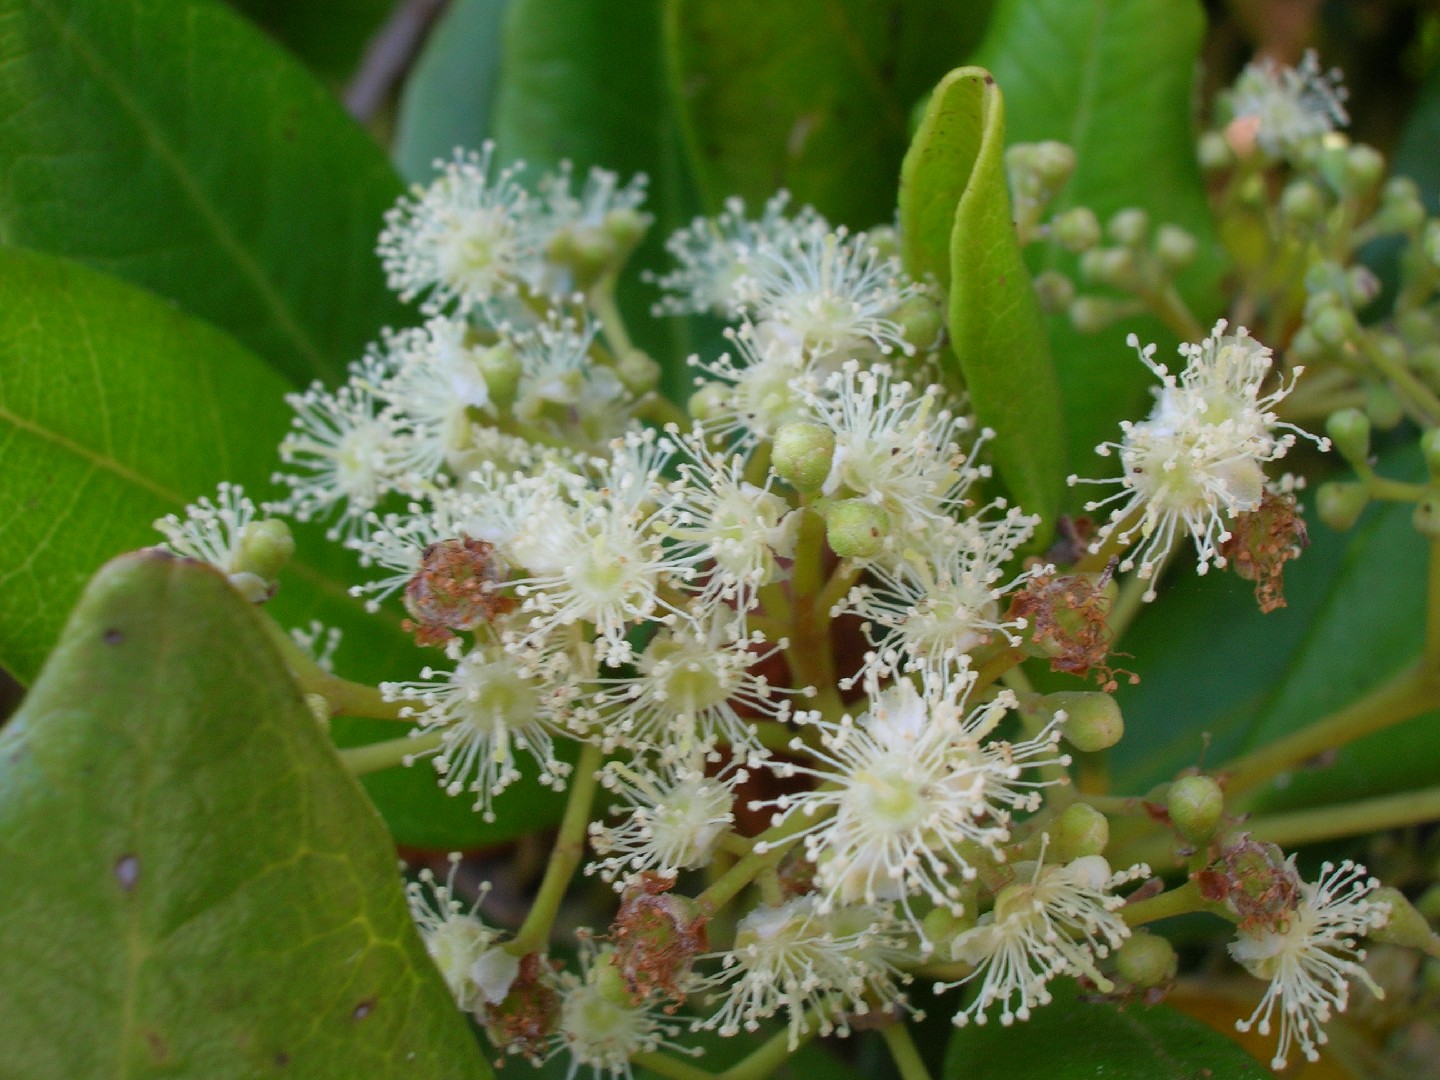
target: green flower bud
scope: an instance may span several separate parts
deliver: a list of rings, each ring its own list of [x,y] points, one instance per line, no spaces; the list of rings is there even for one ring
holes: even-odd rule
[[[783,425],[777,432],[772,446],[771,466],[776,475],[802,494],[813,494],[819,491],[830,473],[835,444],[835,434],[829,427],[805,422],[793,422]]]
[[[1117,974],[1134,988],[1143,989],[1164,986],[1173,981],[1178,971],[1178,959],[1173,947],[1165,938],[1142,929],[1134,932],[1113,955]]]
[[[476,355],[477,363],[486,384],[491,401],[500,408],[507,408],[515,401],[523,373],[523,365],[514,347],[508,343],[500,343],[490,348],[479,350]]]
[[[248,573],[254,575],[269,585],[272,594],[277,578],[295,552],[295,541],[287,524],[281,519],[264,519],[247,524],[241,535],[233,567],[234,573]]]
[[[650,215],[632,208],[610,210],[603,218],[601,229],[614,244],[621,258],[628,256],[644,237],[653,219]]]
[[[1081,271],[1087,280],[1125,291],[1134,291],[1140,285],[1140,277],[1137,263],[1133,253],[1125,248],[1094,248],[1082,254],[1080,263]]]
[[[1326,199],[1319,186],[1307,179],[1302,178],[1289,183],[1282,193],[1279,204],[1280,211],[1287,220],[1302,224],[1312,224],[1320,220],[1327,210]]]
[[[1330,482],[1320,486],[1315,497],[1318,517],[1330,528],[1337,531],[1346,531],[1353,526],[1369,502],[1369,494],[1363,484],[1351,482]]]
[[[1171,224],[1163,224],[1156,230],[1155,254],[1165,268],[1172,272],[1182,270],[1193,262],[1198,250],[1198,242],[1193,234],[1178,226]]]
[[[1116,321],[1123,313],[1120,307],[1115,301],[1099,297],[1080,297],[1070,306],[1069,315],[1072,325],[1082,333],[1096,333],[1106,328]]]
[[[888,514],[879,506],[856,499],[833,502],[825,508],[826,532],[829,545],[836,554],[845,558],[872,558],[880,553],[890,527]]]
[[[1097,218],[1093,211],[1087,207],[1076,207],[1056,217],[1051,223],[1052,235],[1062,248],[1073,253],[1078,253],[1088,250],[1098,243],[1101,237],[1101,229]]]
[[[1033,170],[1043,185],[1050,191],[1056,191],[1069,181],[1076,167],[1076,155],[1074,150],[1066,144],[1052,140],[1035,144],[1031,164]]]
[[[614,370],[624,386],[632,393],[638,396],[649,392],[658,385],[662,373],[660,365],[646,353],[637,349],[633,349],[618,357]]]
[[[1338,303],[1327,303],[1319,306],[1308,322],[1315,336],[1322,344],[1334,348],[1338,347],[1353,339],[1360,330],[1353,314],[1349,309]]]
[[[1426,431],[1420,436],[1419,443],[1428,471],[1432,480],[1440,479],[1440,429],[1431,429]]]
[[[1317,339],[1313,331],[1308,327],[1302,326],[1292,338],[1289,350],[1289,355],[1295,363],[1310,364],[1324,356],[1327,351],[1326,347]]]
[[[597,988],[603,998],[613,1004],[627,1009],[633,1007],[631,995],[624,978],[616,966],[613,950],[606,949],[597,956],[590,970],[589,977]]]
[[[1201,168],[1210,171],[1217,171],[1231,166],[1235,162],[1234,154],[1227,139],[1219,132],[1205,132],[1198,141],[1197,154]]]
[[[1078,802],[1071,805],[1061,814],[1052,827],[1051,839],[1055,862],[1065,863],[1081,857],[1103,854],[1109,842],[1109,820],[1100,812],[1087,804]]]
[[[1108,237],[1116,243],[1129,247],[1138,247],[1145,243],[1150,230],[1150,221],[1148,213],[1140,208],[1125,208],[1115,213],[1107,223],[1106,230]]]
[[[619,260],[619,253],[615,241],[601,230],[593,227],[573,227],[557,231],[547,242],[545,251],[547,259],[570,270],[574,276],[576,287],[582,290],[587,289],[606,273],[614,268]]]
[[[1348,270],[1346,276],[1346,297],[1354,308],[1362,308],[1378,297],[1381,287],[1378,277],[1366,267],[1357,265]]]
[[[1415,348],[1440,341],[1440,325],[1433,314],[1424,309],[1412,308],[1397,314],[1395,323],[1402,340],[1408,345]]]
[[[1375,426],[1383,431],[1391,431],[1401,423],[1405,415],[1403,403],[1388,383],[1372,382],[1366,386],[1366,397],[1365,412]]]
[[[935,299],[926,295],[918,295],[910,298],[892,313],[891,318],[899,326],[901,334],[906,341],[922,350],[930,350],[939,340],[944,328],[943,312]]]
[[[1424,949],[1430,946],[1435,936],[1426,918],[1399,890],[1393,887],[1383,887],[1370,894],[1369,901],[1390,904],[1389,917],[1382,927],[1370,931],[1369,936],[1372,940],[1411,948]]]
[[[1416,504],[1412,518],[1413,525],[1418,532],[1430,539],[1440,538],[1440,500],[1432,494],[1423,498]]]
[[[1429,921],[1440,921],[1440,884],[1433,884],[1426,889],[1414,903],[1415,909]]]
[[[1061,730],[1066,740],[1076,749],[1083,752],[1094,752],[1110,748],[1119,742],[1124,732],[1123,718],[1118,704],[1110,694],[1097,691],[1067,691],[1050,694],[1041,700],[1041,707],[1052,715],[1062,711],[1066,714]]]
[[[1421,245],[1424,256],[1433,266],[1440,266],[1440,220],[1430,219],[1426,224],[1422,236]]]
[[[1428,344],[1415,349],[1411,354],[1409,360],[1409,365],[1416,373],[1433,386],[1440,386],[1440,344]]]
[[[973,885],[962,886],[963,913],[958,915],[946,907],[935,907],[921,921],[920,928],[927,941],[943,947],[940,951],[947,952],[949,944],[960,934],[974,927],[977,921],[976,906]]]
[[[1354,464],[1363,464],[1368,460],[1371,434],[1371,423],[1365,413],[1356,408],[1347,408],[1331,413],[1326,422],[1326,433],[1336,450],[1348,461]]]
[[[1341,184],[1345,192],[1352,195],[1362,195],[1372,191],[1384,175],[1385,163],[1383,156],[1373,148],[1364,144],[1354,144],[1345,151]]]
[[[1066,275],[1056,270],[1046,270],[1037,275],[1034,280],[1034,286],[1043,311],[1054,314],[1066,311],[1074,301],[1076,292],[1074,282]]]
[[[687,404],[687,412],[694,420],[701,421],[712,419],[722,412],[731,399],[731,390],[721,383],[709,382],[699,387],[689,398]]]
[[[1171,784],[1167,799],[1167,809],[1173,824],[1182,837],[1196,846],[1204,845],[1213,837],[1224,813],[1224,797],[1219,785],[1211,777],[1199,775],[1182,777]]]

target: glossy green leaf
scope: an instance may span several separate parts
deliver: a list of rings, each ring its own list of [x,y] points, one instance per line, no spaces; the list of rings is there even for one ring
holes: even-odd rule
[[[1416,182],[1427,207],[1432,214],[1440,210],[1440,64],[1430,72],[1423,84],[1394,151],[1393,172],[1397,175],[1407,176]]]
[[[1019,1077],[1070,1080],[1265,1080],[1273,1075],[1235,1043],[1205,1025],[1167,1006],[1117,1005],[1104,1002],[1091,1003],[1079,999],[1071,982],[1056,985],[1053,1004],[1037,1008],[1028,1022],[1011,1027],[992,1024],[963,1028],[953,1035],[947,1053],[942,1080],[1012,1080]]]
[[[965,57],[992,5],[915,0],[666,0],[667,45],[690,153],[706,206],[715,211],[727,196],[739,195],[756,205],[783,187],[836,221],[862,227],[889,222],[893,212],[896,178],[905,150],[909,110],[941,75]]]
[[[1004,161],[1005,110],[1002,95],[987,71],[971,67],[951,71],[933,92],[901,171],[900,216],[906,267],[915,276],[933,275],[948,292],[948,326],[951,347],[977,420],[997,433],[989,447],[999,473],[1015,502],[1042,518],[1042,543],[1054,523],[1066,474],[1063,409],[1044,323],[1013,224]]]
[[[490,133],[491,113],[498,84],[502,32],[508,0],[455,0],[432,30],[421,55],[403,88],[396,128],[394,158],[403,177],[413,182],[426,182],[434,176],[434,160],[448,157],[456,147],[478,148]]]
[[[56,651],[21,710],[0,735],[0,852],[8,869],[0,878],[0,974],[8,988],[0,1023],[6,1078],[185,1076],[218,1080],[284,1075],[312,1078],[487,1077],[491,1072],[410,923],[390,841],[377,814],[341,767],[251,610],[218,574],[202,565],[151,552],[110,562],[87,589]]]
[[[333,0],[228,0],[229,4],[243,13],[303,61],[320,77],[333,83],[341,83],[352,75],[372,38],[395,7],[394,0],[347,0],[339,9]]]
[[[405,316],[386,289],[374,249],[383,211],[399,193],[399,183],[378,146],[344,114],[329,92],[243,18],[214,0],[0,0],[0,240],[74,258],[152,289],[229,331],[297,383],[317,377],[336,378],[384,324]]]
[[[151,523],[229,480],[261,494],[277,462],[276,448],[290,421],[284,379],[228,337],[152,295],[78,264],[13,249],[0,251],[0,453],[6,468],[0,494],[0,665],[28,683],[51,648],[85,580],[106,558],[160,541]],[[313,619],[344,630],[337,670],[356,679],[412,678],[426,661],[400,631],[397,616],[371,616],[346,590],[357,574],[352,555],[325,541],[318,527],[297,527],[298,553],[269,609],[282,626],[305,626]],[[560,800],[537,786],[509,793],[497,805],[502,820],[487,827],[465,801],[445,798],[428,768],[367,777],[402,843],[462,848],[518,835],[559,818]],[[337,721],[337,738],[375,740],[383,731]],[[390,723],[391,738],[404,729]]]
[[[1074,206],[1090,206],[1103,221],[1120,208],[1141,207],[1157,222],[1177,223],[1198,237],[1201,255],[1178,283],[1197,318],[1205,325],[1221,310],[1218,289],[1220,255],[1195,156],[1191,100],[1205,20],[1198,0],[1000,0],[976,62],[990,69],[1005,96],[1011,143],[1057,139],[1073,147],[1079,160],[1074,177],[1051,207],[1057,213]],[[1159,344],[1159,358],[1172,357],[1177,338],[1152,318],[1129,320],[1095,334],[1079,334],[1062,314],[1050,318],[1051,343],[1066,409],[1071,467],[1083,474],[1098,475],[1104,464],[1092,454],[1095,444],[1115,437],[1118,422],[1148,412],[1150,375],[1124,343],[1128,331]],[[1077,262],[1053,244],[1040,244],[1029,250],[1031,270],[1055,268],[1074,274]],[[1084,496],[1074,492],[1070,500],[1077,506]]]
[[[1157,601],[1140,614],[1123,641],[1124,665],[1141,675],[1139,686],[1122,688],[1117,696],[1126,717],[1126,737],[1112,753],[1116,791],[1139,794],[1183,768],[1203,762],[1213,766],[1342,708],[1416,659],[1424,634],[1426,555],[1424,540],[1413,530],[1409,505],[1386,503],[1372,507],[1350,533],[1340,535],[1312,519],[1310,548],[1284,571],[1288,607],[1264,616],[1255,607],[1252,584],[1229,574],[1213,573],[1200,580],[1183,563],[1175,568]],[[1434,783],[1434,713],[1352,744],[1318,768],[1294,774],[1285,787],[1272,789],[1263,801],[1272,808],[1333,802],[1339,782],[1347,800]],[[1414,479],[1424,474],[1416,453],[1412,451],[1384,458],[1378,468],[1386,475]],[[1196,658],[1225,677],[1195,680]]]

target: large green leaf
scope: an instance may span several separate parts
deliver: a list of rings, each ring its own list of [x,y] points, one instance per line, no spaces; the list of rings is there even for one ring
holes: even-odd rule
[[[1056,987],[1054,1004],[1037,1008],[1029,1021],[1013,1027],[990,1024],[964,1028],[953,1035],[946,1058],[943,1080],[1011,1080],[1020,1076],[1052,1080],[1265,1080],[1273,1075],[1237,1045],[1203,1024],[1167,1006],[1120,1005],[1080,1001],[1070,983]]]
[[[731,194],[758,204],[782,187],[837,221],[864,227],[891,220],[896,178],[905,147],[909,109],[940,75],[961,60],[989,13],[990,3],[958,4],[928,0],[797,0],[778,4],[765,0],[667,0],[667,44],[691,157],[706,205],[713,211]]]
[[[289,422],[284,379],[231,339],[142,290],[65,260],[13,249],[0,251],[0,454],[6,465],[0,489],[0,665],[28,683],[50,650],[84,582],[101,563],[118,553],[160,541],[150,523],[228,480],[262,492],[276,463],[276,447]],[[314,618],[346,633],[337,661],[341,673],[359,679],[412,678],[424,661],[399,629],[398,618],[370,615],[346,590],[356,573],[353,557],[324,540],[321,529],[297,527],[298,555],[269,609],[284,626],[304,626]],[[516,836],[559,818],[556,797],[536,787],[509,793],[497,805],[502,820],[487,827],[464,801],[444,797],[427,767],[367,778],[401,841],[422,846],[468,846]],[[349,741],[378,738],[382,730],[337,722],[337,736]]]
[[[376,812],[337,761],[253,613],[215,571],[158,553],[141,553],[111,562],[88,588],[53,656],[22,709],[0,735],[0,910],[0,975],[8,989],[0,1024],[6,1080],[112,1076],[224,1080],[281,1075],[312,1078],[485,1077],[491,1073],[410,923],[389,839]]]
[[[1001,477],[1017,504],[1042,517],[1041,538],[1047,538],[1058,509],[1066,471],[1063,407],[1043,321],[1013,223],[1004,162],[1005,115],[1002,95],[987,71],[971,67],[951,71],[933,92],[901,171],[900,220],[907,269],[916,276],[933,275],[947,291],[950,343],[976,418],[996,433],[990,448]]]
[[[1288,607],[1265,616],[1256,609],[1252,584],[1225,573],[1197,579],[1187,566],[1178,566],[1157,601],[1140,614],[1124,639],[1125,665],[1142,675],[1140,685],[1118,692],[1127,723],[1126,737],[1113,752],[1116,791],[1137,795],[1184,767],[1201,763],[1214,766],[1338,710],[1414,661],[1424,640],[1426,544],[1412,526],[1410,506],[1385,502],[1370,509],[1351,533],[1341,535],[1312,520],[1310,548],[1285,570]],[[1434,713],[1354,743],[1317,769],[1293,774],[1286,786],[1269,791],[1263,803],[1275,807],[1334,802],[1339,777],[1347,800],[1434,783]],[[1389,476],[1417,478],[1424,472],[1412,451],[1383,458],[1379,469]],[[1224,677],[1196,677],[1197,664]]]
[[[498,84],[502,29],[508,0],[456,0],[431,32],[421,56],[404,87],[396,127],[394,157],[402,176],[413,182],[426,182],[433,177],[434,160],[448,157],[456,147],[478,148],[490,132],[491,113]]]
[[[228,330],[296,382],[337,376],[384,324],[404,315],[387,290],[373,249],[384,211],[401,189],[381,150],[346,116],[324,87],[238,15],[214,0],[0,0],[0,240],[75,258],[155,290]]]
[[[1197,0],[1000,0],[976,62],[990,69],[1005,95],[1012,143],[1057,139],[1072,146],[1078,157],[1077,173],[1053,205],[1056,213],[1073,206],[1090,206],[1103,220],[1122,207],[1142,207],[1157,222],[1177,223],[1198,237],[1201,255],[1180,282],[1181,291],[1202,323],[1218,313],[1219,250],[1196,161],[1192,115],[1194,77],[1205,21]],[[1102,465],[1092,454],[1095,444],[1115,437],[1117,421],[1148,412],[1150,374],[1123,344],[1128,331],[1160,344],[1160,358],[1172,355],[1176,338],[1152,318],[1137,319],[1092,335],[1079,334],[1063,315],[1051,317],[1051,343],[1067,412],[1071,467],[1092,475]],[[1049,243],[1032,248],[1031,269],[1057,268],[1074,273],[1075,259]]]
[[[395,6],[394,0],[349,0],[338,10],[334,0],[228,0],[231,5],[245,14],[301,59],[322,78],[339,84],[352,74],[372,37]]]

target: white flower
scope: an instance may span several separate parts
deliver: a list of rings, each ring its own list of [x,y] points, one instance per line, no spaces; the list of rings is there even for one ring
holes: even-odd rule
[[[1276,925],[1241,931],[1229,945],[1231,956],[1251,974],[1269,982],[1264,997],[1248,1019],[1237,1021],[1236,1028],[1245,1032],[1256,1026],[1262,1035],[1270,1035],[1275,1012],[1279,1012],[1278,1045],[1271,1066],[1283,1069],[1292,1045],[1297,1043],[1307,1060],[1316,1061],[1328,1037],[1320,1026],[1348,1007],[1350,979],[1359,980],[1379,999],[1384,992],[1361,965],[1364,955],[1354,939],[1386,924],[1390,905],[1365,898],[1381,884],[1366,875],[1365,868],[1347,860],[1339,865],[1324,863],[1317,883],[1301,883],[1296,908]]]
[[[632,1004],[607,951],[597,955],[583,947],[580,955],[581,973],[565,971],[555,977],[561,1004],[551,1054],[566,1052],[571,1059],[565,1072],[566,1080],[572,1080],[582,1068],[589,1068],[595,1080],[632,1078],[631,1057],[665,1048],[689,1054],[698,1052],[674,1044],[671,1039],[680,1032],[680,1025],[667,1021],[659,1009],[646,1003]]]
[[[971,974],[955,983],[936,985],[937,992],[981,979],[976,999],[954,1016],[954,1024],[986,1023],[988,1007],[999,1001],[1002,1026],[1029,1019],[1032,1007],[1051,1001],[1047,983],[1060,974],[1085,975],[1104,992],[1113,986],[1095,965],[1129,936],[1130,929],[1116,911],[1125,901],[1110,892],[1118,885],[1150,875],[1148,867],[1142,864],[1114,874],[1103,856],[1085,856],[1061,866],[1044,866],[1043,852],[1028,881],[1017,881],[999,890],[992,910],[982,915],[976,926],[958,935],[951,945],[951,958],[975,966]]]
[[[333,673],[334,667],[333,662],[335,654],[342,640],[343,632],[339,627],[327,627],[318,620],[310,620],[306,627],[292,627],[289,632],[292,640],[323,671]]]
[[[1290,393],[1300,369],[1265,393],[1261,388],[1273,365],[1272,352],[1239,327],[1234,335],[1226,335],[1227,324],[1221,319],[1204,342],[1180,346],[1188,365],[1178,378],[1153,360],[1155,345],[1142,349],[1133,333],[1127,341],[1162,382],[1151,416],[1138,423],[1122,422],[1123,440],[1096,447],[1100,455],[1119,454],[1123,476],[1108,480],[1069,479],[1071,483],[1120,484],[1120,490],[1104,499],[1085,504],[1088,511],[1111,507],[1109,519],[1090,547],[1094,553],[1113,537],[1124,545],[1139,537],[1141,543],[1119,563],[1123,571],[1138,565],[1141,578],[1155,578],[1179,540],[1188,534],[1196,546],[1199,573],[1227,563],[1220,546],[1229,539],[1236,515],[1257,510],[1268,486],[1263,465],[1283,457],[1301,434],[1325,448],[1329,444],[1277,419],[1274,406]],[[1144,598],[1154,599],[1153,583]]]
[[[372,379],[361,374],[331,393],[317,382],[301,393],[285,396],[296,413],[292,430],[281,442],[279,450],[281,461],[302,471],[276,474],[272,479],[291,488],[290,496],[273,507],[304,522],[339,510],[338,520],[326,531],[330,540],[363,538],[367,531],[367,517],[384,495],[394,489],[399,478],[392,463],[397,434],[392,420],[381,412]]]
[[[1268,155],[1293,158],[1326,134],[1347,123],[1348,116],[1343,105],[1347,95],[1339,70],[1322,72],[1315,50],[1307,50],[1298,67],[1281,66],[1268,57],[1246,66],[1230,92],[1231,104],[1235,120],[1254,122],[1256,142]]]
[[[908,551],[891,566],[872,564],[867,581],[856,587],[830,611],[833,618],[850,611],[865,620],[864,629],[874,649],[851,684],[872,668],[879,674],[929,667],[938,673],[969,664],[969,653],[999,635],[1018,644],[1011,631],[1023,627],[1024,620],[1003,620],[999,600],[1030,576],[1026,571],[1004,582],[1004,569],[1014,558],[1017,548],[1031,536],[1038,520],[1011,507],[1002,517],[986,521],[978,517],[935,527],[920,551]]]
[[[453,304],[461,314],[484,304],[495,294],[513,290],[537,254],[537,237],[526,191],[514,180],[519,166],[493,170],[494,144],[487,142],[478,153],[457,151],[452,161],[436,164],[442,172],[427,188],[418,185],[389,212],[377,246],[390,286],[406,301],[428,292],[422,308],[428,313],[438,313]]]
[[[1036,738],[1015,744],[988,738],[1015,702],[1008,690],[965,714],[969,677],[944,680],[923,672],[921,692],[906,680],[880,692],[871,679],[869,710],[857,720],[819,721],[822,747],[810,750],[815,766],[784,762],[770,766],[781,776],[806,775],[820,782],[816,789],[757,804],[776,806],[775,824],[797,817],[817,820],[802,831],[807,858],[816,865],[816,888],[823,908],[851,902],[900,901],[927,953],[932,946],[908,900],[917,895],[958,915],[964,911],[960,881],[976,877],[973,861],[981,851],[1001,862],[1013,810],[1037,808],[1044,781],[1029,775],[1040,766],[1069,762],[1055,750],[1060,736],[1052,723]]]
[[[925,294],[925,289],[904,275],[897,258],[880,253],[866,233],[851,234],[843,227],[827,231],[822,225],[800,229],[780,244],[761,241],[742,255],[743,272],[736,287],[744,311],[757,322],[775,321],[791,333],[809,357],[821,358],[836,354],[848,359],[859,351],[889,353],[897,348],[907,356],[916,352],[893,317],[906,301]]]
[[[574,444],[577,433],[583,436],[583,446],[597,445],[618,432],[629,419],[628,393],[613,370],[596,364],[589,353],[597,331],[594,322],[553,315],[546,321],[528,329],[509,333],[506,337],[519,363],[519,380],[511,410],[516,418],[527,424],[546,423],[556,437]]]
[[[243,549],[257,518],[257,508],[240,486],[221,481],[214,501],[204,496],[185,508],[184,522],[171,513],[153,523],[153,527],[165,537],[164,548],[180,556],[207,563],[227,576],[238,592],[253,604],[269,599],[272,584],[249,568]]]
[[[541,247],[549,256],[529,282],[532,289],[556,299],[566,299],[577,290],[573,271],[555,261],[557,249],[584,249],[587,245],[604,244],[603,229],[621,215],[631,218],[630,227],[648,227],[653,218],[638,211],[645,200],[648,178],[640,173],[621,186],[617,173],[593,166],[588,172],[578,195],[572,191],[573,166],[564,160],[556,172],[542,177],[537,186],[539,207],[536,216],[537,229],[541,234]]]
[[[493,979],[478,983],[475,977],[477,964],[483,976],[495,965],[495,954],[505,955],[503,949],[495,947],[501,932],[485,925],[476,913],[490,887],[488,882],[482,885],[476,898],[468,909],[454,895],[454,880],[460,859],[459,852],[449,855],[451,867],[444,884],[439,884],[430,868],[420,870],[417,881],[406,882],[405,893],[411,916],[426,948],[461,1010],[470,1011],[484,998],[493,1001],[497,987]]]
[[[692,744],[692,749],[676,760],[664,763],[638,759],[630,762],[612,761],[601,774],[601,782],[624,801],[608,809],[611,816],[623,815],[623,820],[612,827],[595,821],[590,826],[591,845],[603,857],[586,868],[622,891],[641,873],[652,872],[673,879],[680,870],[703,867],[734,820],[732,809],[735,786],[748,778],[744,769],[732,769],[716,776],[706,776],[704,746]]]
[[[456,638],[447,644],[447,655],[458,663],[450,672],[423,669],[420,681],[380,684],[386,701],[417,700],[423,708],[406,705],[400,715],[417,719],[416,737],[437,730],[441,736],[440,748],[415,755],[434,754],[434,766],[448,795],[468,791],[476,795],[475,807],[487,821],[493,821],[492,799],[521,777],[515,751],[523,751],[537,764],[539,783],[560,789],[571,766],[557,758],[552,733],[562,724],[561,716],[575,690],[562,682],[542,680],[499,646],[480,643],[466,653]]]
[[[655,315],[669,314],[712,313],[731,320],[739,318],[742,298],[737,287],[746,272],[746,258],[762,247],[777,251],[792,249],[801,235],[816,228],[829,228],[812,208],[804,207],[792,218],[786,216],[790,195],[782,191],[768,200],[758,222],[746,219],[744,201],[735,196],[726,200],[723,211],[713,219],[698,217],[689,225],[674,232],[665,245],[679,267],[658,278],[650,278],[669,294],[655,306]]]
[[[732,949],[715,955],[723,964],[720,971],[700,981],[699,989],[724,992],[718,1010],[696,1027],[716,1029],[726,1037],[758,1029],[760,1020],[786,1009],[792,1051],[808,1028],[807,1011],[818,1024],[820,1034],[849,1034],[849,1017],[906,1005],[899,985],[909,980],[894,965],[905,957],[899,938],[887,929],[887,913],[880,907],[848,907],[821,911],[815,897],[806,894],[777,907],[756,907],[739,922]]]
[[[735,329],[726,327],[725,334],[733,349],[710,363],[693,356],[688,362],[719,381],[715,385],[717,402],[702,420],[705,434],[746,454],[759,443],[770,440],[785,422],[806,419],[806,404],[801,391],[815,379],[815,367],[802,350],[748,322]]]

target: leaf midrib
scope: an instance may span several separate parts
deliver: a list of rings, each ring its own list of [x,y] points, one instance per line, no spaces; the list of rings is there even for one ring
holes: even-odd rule
[[[31,6],[49,22],[59,41],[90,70],[96,81],[108,90],[122,111],[128,114],[156,157],[173,175],[182,193],[191,204],[202,222],[210,229],[218,244],[230,257],[281,330],[319,378],[325,374],[327,367],[322,353],[297,320],[280,293],[275,290],[260,265],[210,201],[208,194],[188,169],[184,160],[123,81],[56,10],[50,0],[30,0]]]

